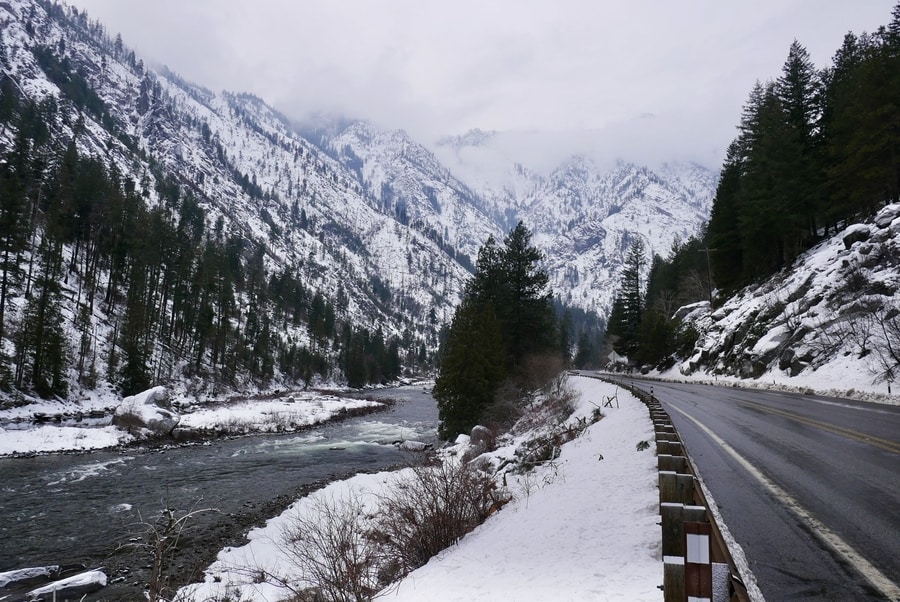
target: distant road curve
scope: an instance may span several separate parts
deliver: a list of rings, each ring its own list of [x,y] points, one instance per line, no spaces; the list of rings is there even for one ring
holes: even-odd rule
[[[900,407],[818,396],[616,377],[618,381],[652,392],[668,412],[733,536],[742,547],[767,601],[827,600],[834,601],[900,600]]]

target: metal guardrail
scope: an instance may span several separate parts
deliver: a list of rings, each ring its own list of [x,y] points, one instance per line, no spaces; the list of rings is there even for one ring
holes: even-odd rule
[[[719,602],[751,602],[746,589],[740,578],[737,568],[703,491],[694,466],[684,449],[684,445],[668,414],[653,395],[622,383],[614,383],[625,388],[646,404],[655,427],[658,460],[664,577],[663,589],[665,602],[684,602],[688,600]]]

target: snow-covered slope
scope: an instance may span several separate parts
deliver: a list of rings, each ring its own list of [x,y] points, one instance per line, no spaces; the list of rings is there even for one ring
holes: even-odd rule
[[[168,176],[198,197],[211,231],[219,222],[226,233],[238,234],[252,246],[265,247],[265,268],[270,272],[293,269],[311,289],[340,302],[341,318],[371,327],[382,326],[387,334],[399,334],[409,329],[424,343],[433,329],[428,313],[434,308],[439,319],[445,319],[458,301],[467,272],[455,257],[455,250],[420,228],[411,228],[371,200],[350,171],[298,134],[290,122],[254,96],[245,94],[216,93],[185,81],[164,69],[154,71],[84,14],[69,7],[22,0],[0,3],[4,76],[12,78],[25,97],[38,103],[51,97],[63,105],[72,105],[44,71],[33,53],[43,48],[78,72],[102,101],[109,118],[105,120],[72,107],[72,120],[59,122],[54,135],[63,149],[69,140],[76,139],[79,152],[115,164],[125,179],[136,182],[151,205],[161,205],[161,180]],[[80,118],[85,132],[76,137],[75,124]],[[13,133],[7,130],[4,145],[8,149]]]
[[[501,238],[521,218],[534,233],[534,243],[543,251],[556,295],[573,305],[602,314],[607,312],[624,250],[633,236],[643,237],[652,251],[666,255],[673,239],[694,233],[707,215],[715,177],[697,166],[670,166],[658,172],[622,163],[609,172],[577,156],[547,176],[488,151],[492,133],[474,132],[452,139],[451,147],[460,153],[453,174],[433,153],[401,131],[384,131],[371,124],[351,121],[312,139],[288,120],[254,95],[212,91],[184,80],[164,68],[153,69],[99,23],[73,7],[36,0],[10,0],[0,4],[0,56],[4,77],[12,80],[26,101],[55,103],[62,108],[51,135],[60,151],[74,140],[81,155],[95,157],[116,168],[123,182],[132,181],[149,206],[166,211],[172,184],[195,197],[204,212],[207,231],[244,240],[245,260],[257,252],[267,276],[288,271],[297,276],[311,294],[320,293],[338,310],[337,319],[403,339],[406,355],[436,349],[438,328],[449,321],[481,244],[491,235]],[[85,110],[38,58],[42,54],[68,69],[96,95],[96,110]],[[314,345],[304,327],[281,335],[300,345]],[[112,316],[95,314],[101,340],[110,338]],[[6,127],[0,135],[3,150],[11,148],[15,132]],[[63,312],[74,315],[74,305]]]
[[[552,283],[564,302],[605,315],[609,312],[625,254],[635,237],[644,240],[648,258],[655,254],[666,257],[676,239],[684,240],[697,233],[709,213],[715,176],[693,164],[667,167],[669,179],[647,168],[620,162],[611,171],[603,172],[587,157],[575,157],[555,171],[526,201],[524,212],[526,222],[534,224],[537,244],[546,250],[546,260]]]
[[[382,211],[392,214],[403,223],[408,223],[413,229],[427,233],[441,242],[457,249],[467,257],[474,258],[480,246],[491,234],[498,235],[502,230],[481,210],[479,201],[471,190],[444,167],[431,152],[409,138],[404,131],[383,131],[366,122],[354,122],[336,136],[328,140],[328,149],[350,170],[355,172],[360,183]]]
[[[370,124],[355,123],[328,139],[328,148],[348,166],[356,168],[360,182],[375,196],[380,195],[409,214],[409,218],[442,230],[445,240],[472,257],[489,233],[500,237],[520,219],[533,231],[535,245],[542,250],[554,290],[564,303],[603,315],[608,312],[625,253],[636,236],[645,242],[649,255],[667,256],[675,240],[696,235],[708,216],[716,184],[716,174],[694,163],[671,163],[657,170],[622,162],[607,170],[588,157],[575,155],[545,176],[511,160],[490,145],[493,133],[478,131],[442,140],[438,146],[461,176],[456,179],[427,149],[411,141],[403,132],[381,132]]]
[[[762,284],[745,288],[710,314],[707,303],[683,309],[684,323],[696,329],[699,335],[693,355],[674,369],[672,374],[696,377],[729,376],[802,386],[823,390],[888,393],[891,382],[900,376],[900,283],[900,205],[887,205],[871,221],[852,225],[799,257],[795,264]]]

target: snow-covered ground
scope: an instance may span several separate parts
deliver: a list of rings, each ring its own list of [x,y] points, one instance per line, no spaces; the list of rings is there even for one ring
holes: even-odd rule
[[[524,474],[506,473],[506,487],[514,499],[471,533],[380,596],[387,600],[441,601],[498,600],[516,601],[541,600],[625,600],[632,602],[663,600],[658,587],[662,582],[656,461],[652,448],[638,452],[637,443],[653,440],[653,428],[646,407],[631,395],[607,383],[584,377],[572,377],[569,382],[577,395],[569,425],[587,417],[609,396],[617,395],[618,407],[604,408],[605,417],[590,426],[577,438],[563,446],[558,458]],[[282,540],[285,529],[301,517],[311,515],[321,503],[353,498],[363,503],[366,512],[374,511],[381,496],[405,471],[358,476],[332,484],[294,503],[285,513],[249,533],[247,545],[223,550],[206,572],[205,582],[182,588],[178,599],[194,601],[229,598],[270,602],[291,597],[289,591],[270,576],[274,575],[296,587],[304,586]],[[546,423],[535,430],[502,441],[503,445],[486,456],[495,466],[512,457],[516,448],[546,427]],[[469,443],[463,439],[446,453],[460,455]]]
[[[109,411],[109,399],[104,400],[87,400],[83,403],[44,401],[17,408],[0,411],[0,452],[0,456],[73,451],[83,451],[113,447],[134,441],[134,437],[125,430],[109,425],[109,418],[102,420],[74,416],[96,410]],[[381,406],[379,402],[351,398],[317,392],[302,392],[264,400],[243,400],[234,402],[201,406],[181,406],[178,428],[183,431],[201,431],[232,434],[244,434],[254,432],[288,432],[335,418],[345,412]],[[60,422],[33,424],[34,415],[61,416]]]

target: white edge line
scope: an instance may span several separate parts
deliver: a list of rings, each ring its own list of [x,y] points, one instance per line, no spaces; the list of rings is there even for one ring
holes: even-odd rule
[[[695,424],[777,498],[809,528],[811,532],[867,579],[873,586],[890,600],[900,600],[900,588],[852,547],[817,519],[784,490],[768,478],[709,428],[679,408],[670,406]],[[719,513],[710,497],[710,510],[715,515]],[[724,522],[716,515],[716,520],[724,527]],[[707,490],[701,480],[705,495]],[[753,578],[754,587],[757,586]]]

